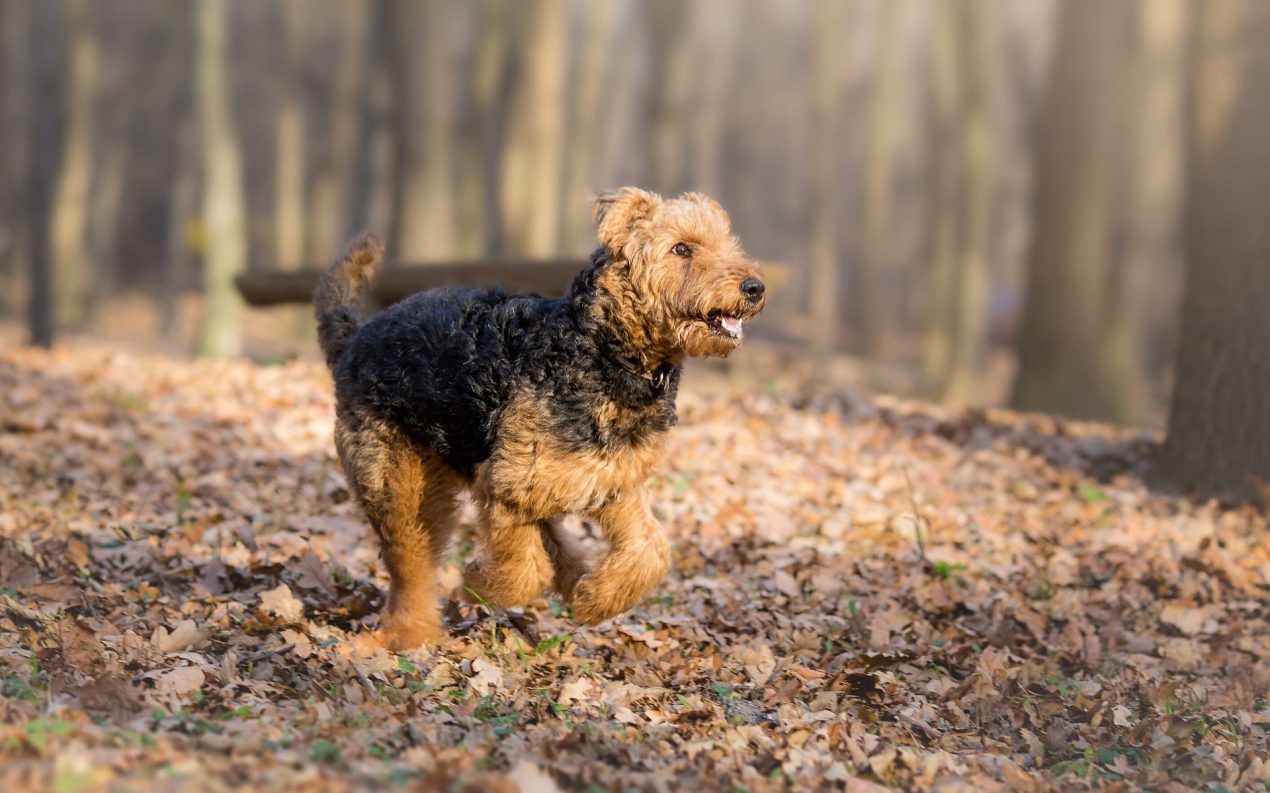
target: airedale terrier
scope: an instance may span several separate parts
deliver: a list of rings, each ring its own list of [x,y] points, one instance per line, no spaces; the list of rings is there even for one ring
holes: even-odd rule
[[[458,495],[467,488],[482,509],[483,558],[468,565],[464,584],[485,601],[503,607],[523,605],[553,586],[572,607],[576,620],[596,624],[630,608],[669,570],[669,546],[649,504],[645,484],[662,456],[666,431],[676,423],[675,400],[685,356],[727,356],[741,343],[744,321],[760,313],[766,300],[758,267],[743,252],[721,205],[695,192],[670,200],[640,189],[626,188],[594,199],[599,246],[564,298],[444,287],[417,294],[363,322],[355,305],[382,257],[382,245],[368,234],[358,239],[322,279],[314,298],[321,347],[334,376],[337,410],[334,440],[350,485],[379,536],[392,586],[375,642],[396,650],[443,639],[435,571],[451,536]],[[566,513],[582,513],[597,524],[610,549],[594,567],[559,523]]]

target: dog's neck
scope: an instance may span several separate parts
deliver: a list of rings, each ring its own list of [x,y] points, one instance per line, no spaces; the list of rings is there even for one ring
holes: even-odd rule
[[[619,298],[606,283],[605,270],[615,264],[611,252],[601,246],[592,256],[592,265],[576,276],[567,298],[578,326],[595,343],[599,366],[598,373],[603,377],[615,377],[624,381],[633,379],[637,382],[614,383],[625,391],[637,393],[644,392],[654,399],[675,394],[682,366],[682,355],[661,351],[651,341],[651,330],[631,323],[629,313],[622,311]]]

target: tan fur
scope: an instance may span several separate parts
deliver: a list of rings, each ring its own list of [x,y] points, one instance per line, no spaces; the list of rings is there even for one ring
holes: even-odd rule
[[[395,651],[441,641],[445,635],[436,598],[436,569],[453,532],[458,495],[464,483],[457,473],[440,462],[431,452],[417,447],[390,427],[379,422],[364,422],[349,416],[338,416],[336,427],[336,447],[352,488],[363,505],[381,541],[385,563],[392,581],[379,635],[382,644]]]

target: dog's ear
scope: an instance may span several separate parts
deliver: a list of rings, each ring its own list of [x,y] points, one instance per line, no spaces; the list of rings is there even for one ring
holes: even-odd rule
[[[625,187],[616,191],[601,193],[593,198],[593,216],[600,244],[616,254],[622,255],[631,239],[633,231],[637,225],[651,216],[661,200],[655,193],[632,187]]]

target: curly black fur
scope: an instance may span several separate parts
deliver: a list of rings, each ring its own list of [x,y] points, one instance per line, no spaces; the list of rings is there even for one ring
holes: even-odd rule
[[[338,403],[394,424],[466,477],[473,476],[476,466],[491,455],[502,411],[512,395],[530,393],[550,405],[554,438],[572,449],[637,442],[648,435],[669,429],[676,421],[675,402],[681,371],[679,365],[651,373],[643,369],[638,355],[595,310],[597,274],[611,262],[608,252],[602,247],[592,255],[592,264],[576,277],[568,294],[561,298],[451,287],[419,293],[383,311],[347,337],[331,340],[342,347],[332,364]],[[635,418],[620,423],[601,421],[595,410],[606,401],[620,406]]]

